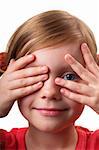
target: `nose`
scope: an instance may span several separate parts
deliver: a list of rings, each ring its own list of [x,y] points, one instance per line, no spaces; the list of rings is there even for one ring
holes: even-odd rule
[[[60,87],[59,86],[55,84],[55,78],[53,79],[49,78],[51,79],[49,79],[46,81],[45,82],[43,88],[42,86],[41,98],[47,100],[60,100],[61,98]]]

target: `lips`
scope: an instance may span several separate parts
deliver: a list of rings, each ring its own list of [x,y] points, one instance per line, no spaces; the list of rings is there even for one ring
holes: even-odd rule
[[[61,111],[68,110],[66,108],[62,109],[56,108],[32,108],[34,109],[41,110],[54,111]]]
[[[50,116],[54,117],[60,115],[64,112],[68,110],[68,108],[61,109],[57,108],[32,108],[35,110],[41,114],[41,115],[46,116]]]

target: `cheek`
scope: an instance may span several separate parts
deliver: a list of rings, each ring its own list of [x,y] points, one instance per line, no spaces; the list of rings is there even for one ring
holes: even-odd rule
[[[31,109],[31,105],[33,101],[33,96],[31,95],[32,96],[27,96],[23,98],[22,97],[19,101],[18,99],[18,106],[21,113],[27,112]]]
[[[70,110],[69,114],[70,122],[74,123],[81,115],[83,111],[84,107],[85,106],[81,104],[70,100],[68,100],[72,102],[69,102]]]
[[[81,114],[84,108],[84,105],[80,103],[78,103],[72,100],[68,99],[66,100],[65,100],[67,104],[70,108],[71,115],[76,116],[82,115]]]
[[[23,98],[18,101],[18,105],[20,112],[25,119],[28,120],[31,108],[31,103],[29,99],[27,98]]]
[[[75,115],[80,116],[84,108],[84,105],[80,104],[81,103],[74,102],[72,107],[73,109],[74,116]]]
[[[84,105],[80,104],[75,104],[73,108],[73,118],[76,118],[74,120],[76,121],[81,115],[83,111],[84,107]]]

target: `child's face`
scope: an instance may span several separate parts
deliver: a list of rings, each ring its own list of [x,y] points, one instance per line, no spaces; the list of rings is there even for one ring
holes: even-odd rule
[[[82,81],[79,78],[65,61],[64,56],[68,53],[70,54],[77,59],[80,63],[84,65],[84,61],[80,50],[80,46],[76,44],[69,44],[58,48],[45,48],[34,52],[36,58],[35,62],[32,63],[27,67],[32,66],[30,67],[35,66],[44,65],[48,66],[49,70],[49,79],[44,82],[44,86],[41,89],[34,93],[19,100],[19,106],[22,113],[25,118],[29,121],[30,125],[31,126],[43,131],[56,131],[68,126],[72,125],[75,121],[80,115],[82,111],[84,106],[63,96],[60,92],[61,87],[55,84],[55,81],[56,77],[61,77],[65,79],[67,74],[74,74],[74,78],[75,82],[80,82]],[[77,81],[75,79],[77,77]]]

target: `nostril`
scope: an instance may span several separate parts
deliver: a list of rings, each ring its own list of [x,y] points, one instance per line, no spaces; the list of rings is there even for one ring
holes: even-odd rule
[[[43,99],[47,98],[45,97],[47,96],[42,96]]]
[[[48,100],[56,100],[60,99],[60,95],[61,97],[59,90],[60,92],[60,87],[56,86],[53,80],[51,79],[49,79],[44,85],[42,89],[41,88],[42,92],[42,93],[40,97],[43,99]]]

